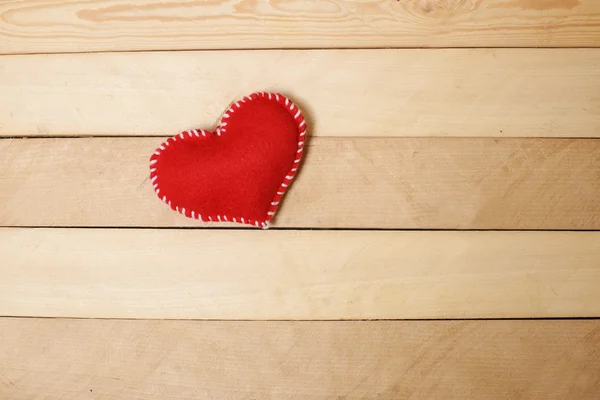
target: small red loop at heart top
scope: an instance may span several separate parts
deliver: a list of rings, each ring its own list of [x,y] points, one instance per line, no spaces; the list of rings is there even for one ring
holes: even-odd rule
[[[174,210],[190,218],[208,222],[232,222],[266,228],[274,216],[283,197],[298,171],[302,157],[307,127],[304,117],[298,107],[286,97],[278,93],[257,92],[250,95],[232,104],[222,116],[216,131],[188,130],[166,140],[150,157],[150,178],[157,196]]]

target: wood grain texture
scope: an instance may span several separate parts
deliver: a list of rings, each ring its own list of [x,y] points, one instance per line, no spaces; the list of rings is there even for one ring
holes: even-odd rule
[[[595,0],[403,0],[399,1],[371,0],[284,1],[268,0],[243,1],[239,0],[161,1],[136,0],[121,4],[100,0],[92,3],[79,0],[30,0],[5,2],[0,5],[0,53],[35,53],[145,50],[260,48],[418,47],[583,47],[600,45],[600,4]]]
[[[0,398],[15,400],[43,399],[54,400],[104,399],[110,400],[289,399],[402,399],[425,400],[470,399],[487,400],[563,400],[567,399],[596,400],[600,391],[600,324],[599,320],[557,321],[317,322],[241,322],[138,321],[23,319],[0,319]]]
[[[600,317],[600,232],[411,232],[335,231],[148,230],[60,229],[6,229],[0,229],[0,316],[23,316],[113,318],[306,320],[367,319]]]
[[[539,137],[600,137],[600,49],[450,49],[445,50],[254,51],[208,52],[115,53],[15,56],[0,57],[0,136],[137,135],[172,135],[190,128],[212,128],[229,103],[245,95],[262,90],[283,92],[299,103],[310,122],[312,136],[404,136]]]
[[[273,222],[272,227],[464,229],[600,229],[600,140],[594,139],[362,138],[315,138],[308,141],[304,163]],[[154,194],[149,177],[149,158],[163,138],[73,138],[69,139],[0,139],[0,226],[199,227],[209,225],[182,216],[169,208]]]

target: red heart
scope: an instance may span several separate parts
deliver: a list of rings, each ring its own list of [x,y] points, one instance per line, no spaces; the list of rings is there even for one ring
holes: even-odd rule
[[[298,107],[283,95],[272,93],[254,93],[231,105],[221,118],[221,122],[214,132],[196,129],[185,131],[165,141],[150,158],[150,177],[157,196],[173,209],[187,217],[208,222],[233,222],[265,228],[274,216],[281,200],[297,172],[302,156],[306,131],[306,123]]]

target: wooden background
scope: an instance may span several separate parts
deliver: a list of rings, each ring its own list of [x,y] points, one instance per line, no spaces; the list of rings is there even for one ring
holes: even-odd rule
[[[149,1],[11,0],[0,3],[0,400],[151,399],[358,399],[597,400],[600,396],[600,2],[593,0],[246,0]],[[300,104],[310,124],[307,158],[270,231],[261,231],[228,224],[203,224],[166,209],[153,193],[148,177],[148,157],[164,138],[190,128],[212,128],[226,105],[244,95],[261,90],[281,91]]]

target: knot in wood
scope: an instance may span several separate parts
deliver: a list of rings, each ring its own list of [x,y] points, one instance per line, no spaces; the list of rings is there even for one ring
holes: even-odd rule
[[[478,8],[482,0],[413,0],[414,10],[423,15],[432,17],[445,16],[467,13],[473,11]]]

